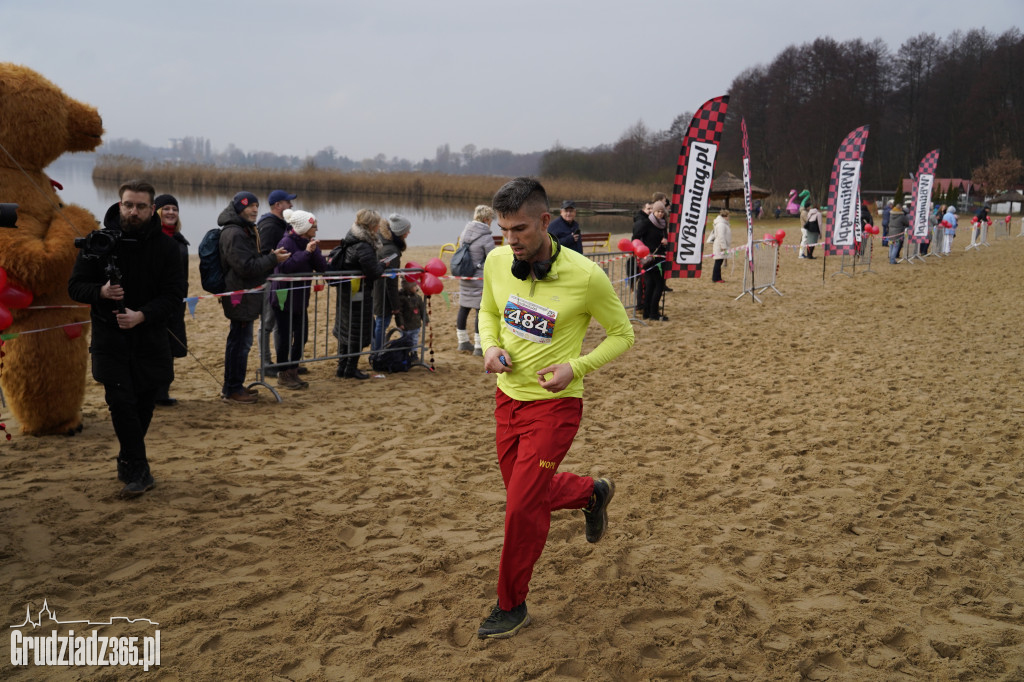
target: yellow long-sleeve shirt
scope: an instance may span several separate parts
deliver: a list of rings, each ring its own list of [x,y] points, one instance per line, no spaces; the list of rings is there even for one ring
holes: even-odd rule
[[[631,323],[606,274],[595,262],[569,249],[561,249],[544,281],[520,280],[511,274],[513,255],[510,247],[504,246],[493,250],[485,261],[483,294],[480,311],[481,344],[485,353],[493,345],[505,349],[510,356],[514,371],[497,374],[497,387],[514,400],[527,401],[567,397],[583,397],[583,376],[617,357],[634,344],[634,333]],[[572,367],[574,378],[562,392],[552,393],[539,386],[536,372],[545,367],[566,362]],[[606,337],[590,353],[580,356],[585,335],[592,317],[605,329]]]

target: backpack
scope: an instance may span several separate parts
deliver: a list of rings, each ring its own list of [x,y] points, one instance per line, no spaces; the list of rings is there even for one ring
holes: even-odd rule
[[[412,335],[393,328],[388,332],[387,339],[382,349],[371,355],[371,365],[374,371],[382,371],[392,373],[409,371],[413,361],[412,342]],[[396,331],[399,335],[395,338],[392,338]]]
[[[326,259],[328,266],[328,270],[333,271],[340,271],[344,269],[344,262],[346,254],[346,244],[344,239],[341,244],[331,249]]]
[[[222,228],[209,229],[199,244],[198,251],[200,262],[199,266],[202,288],[208,292],[214,294],[220,294],[227,291],[227,287],[220,255],[219,244]]]
[[[476,264],[473,263],[469,248],[470,242],[463,241],[451,257],[450,268],[452,275],[458,277],[473,277],[476,273]]]

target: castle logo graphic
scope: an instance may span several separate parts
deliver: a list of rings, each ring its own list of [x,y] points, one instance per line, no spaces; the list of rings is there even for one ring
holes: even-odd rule
[[[25,619],[22,623],[10,626],[10,663],[15,666],[141,666],[144,671],[160,664],[160,632],[158,623],[147,618],[111,617],[106,620],[61,620],[46,599],[33,620],[31,605],[27,605]],[[153,632],[140,636],[112,636],[100,635],[97,628],[119,625]],[[48,634],[36,634],[39,629],[50,629]],[[90,627],[91,633],[82,634]]]

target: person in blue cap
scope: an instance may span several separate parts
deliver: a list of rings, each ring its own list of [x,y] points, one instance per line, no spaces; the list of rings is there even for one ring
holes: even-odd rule
[[[550,221],[547,232],[565,247],[582,254],[581,229],[579,223],[575,220],[576,214],[575,202],[571,200],[564,200],[561,205],[560,216]]]
[[[262,215],[257,223],[261,252],[267,254],[276,248],[290,227],[283,217],[284,211],[294,208],[292,202],[298,196],[277,188],[271,192],[268,198],[269,212]],[[272,365],[271,340],[275,338],[276,316],[272,306],[270,297],[266,297],[261,317],[260,334],[260,349],[263,365]],[[277,377],[277,369],[271,368],[266,370],[267,377]]]

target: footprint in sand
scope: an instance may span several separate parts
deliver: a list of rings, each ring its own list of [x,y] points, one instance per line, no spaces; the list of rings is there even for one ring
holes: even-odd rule
[[[340,530],[338,534],[339,540],[349,548],[354,548],[360,546],[366,542],[366,532],[365,528],[360,528],[349,526]]]

